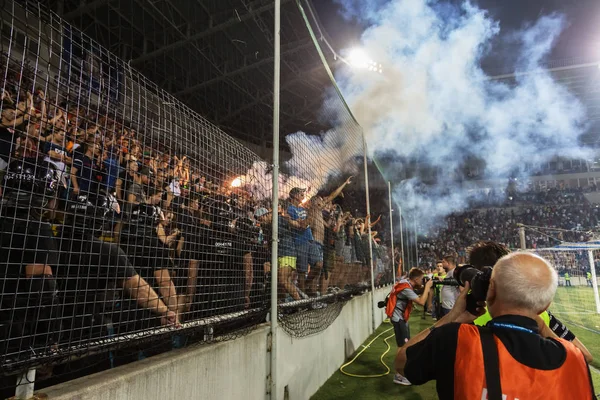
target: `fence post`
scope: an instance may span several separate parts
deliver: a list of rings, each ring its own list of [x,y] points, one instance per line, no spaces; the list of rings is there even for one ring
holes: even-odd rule
[[[279,187],[278,183],[279,175],[279,122],[280,100],[280,38],[281,8],[281,0],[275,0],[274,13],[274,71],[273,90],[274,94],[273,99],[273,150],[272,193],[272,233],[271,282],[271,311],[270,320],[271,328],[270,332],[271,346],[269,380],[270,400],[278,400],[277,372],[278,368],[277,363],[277,339],[278,317],[277,307],[278,303],[278,284],[277,280],[278,262],[278,206]]]
[[[365,218],[365,223],[367,223],[367,228],[369,248],[370,265],[371,275],[371,289],[372,311],[372,327],[374,332],[376,328],[376,321],[375,317],[377,308],[375,296],[374,275],[373,250],[372,242],[373,242],[371,234],[370,218],[369,219]],[[364,169],[365,181],[366,203],[366,213],[370,216],[369,181],[368,177],[367,154],[367,146],[365,137],[362,131],[363,147],[363,155]]]
[[[390,229],[392,264],[392,275],[393,279],[392,282],[395,283],[396,279],[396,267],[395,263],[394,242],[393,217],[392,198],[391,187],[391,183],[392,182],[388,181],[389,206]]]
[[[523,250],[527,249],[526,248],[526,243],[525,228],[522,224],[518,224],[520,225],[519,229],[520,247]]]
[[[35,377],[36,371],[35,369],[28,369],[27,371],[17,377],[17,384],[15,392],[15,400],[23,400],[32,399],[34,394]]]
[[[399,220],[400,236],[400,248],[401,256],[402,268],[401,272],[403,272],[406,264],[405,265],[404,247],[403,230],[402,213],[402,209],[400,205],[398,205]]]
[[[414,227],[414,232],[415,238],[414,236],[415,242],[415,267],[418,268],[419,268],[419,264],[418,245],[418,237],[417,224],[416,215],[417,217],[416,211],[415,211],[413,223]]]

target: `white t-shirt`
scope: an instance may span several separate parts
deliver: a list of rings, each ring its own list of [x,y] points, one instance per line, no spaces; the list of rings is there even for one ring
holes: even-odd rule
[[[181,190],[179,180],[175,179],[169,185],[169,187],[172,193],[175,197],[179,197],[181,194]]]
[[[441,299],[441,303],[442,307],[449,310],[453,308],[456,300],[460,294],[460,289],[456,286],[443,285],[440,293]],[[453,279],[453,275],[455,271],[455,268],[447,273],[445,280],[449,279]]]

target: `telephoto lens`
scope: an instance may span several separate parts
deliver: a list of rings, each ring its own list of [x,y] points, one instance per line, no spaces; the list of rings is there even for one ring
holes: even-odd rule
[[[466,282],[470,282],[470,291],[467,297],[467,310],[473,314],[476,314],[477,303],[486,299],[492,272],[492,267],[483,267],[479,269],[471,265],[464,265],[456,268],[454,275],[460,286],[464,287]]]

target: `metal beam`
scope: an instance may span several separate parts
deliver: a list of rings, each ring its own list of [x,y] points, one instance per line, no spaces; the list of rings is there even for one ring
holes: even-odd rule
[[[197,51],[192,54],[201,56],[212,65],[220,76],[224,75],[224,74],[214,60],[212,60],[202,51],[198,47],[195,43],[191,43],[191,46]],[[165,21],[176,31],[178,35],[185,38],[185,34],[179,30],[179,28],[166,16],[162,12],[155,4],[151,3],[150,4],[156,13],[157,12],[162,18]],[[230,79],[231,84],[243,93],[244,93],[251,98],[253,98],[255,94],[250,93],[248,89],[241,86],[237,83]],[[139,4],[143,8],[145,8],[143,4]],[[159,21],[160,24],[164,26],[162,22]],[[155,16],[151,14],[154,17]]]
[[[155,50],[141,56],[135,59],[131,60],[131,65],[135,66],[146,61],[154,58],[166,52],[185,46],[187,43],[199,40],[212,34],[249,19],[258,14],[271,10],[274,6],[274,2],[271,2],[264,6],[260,7],[242,15],[234,17],[225,22],[210,28],[202,32],[198,33]],[[292,0],[282,0],[282,4],[290,1]]]
[[[84,5],[83,5],[72,11],[62,16],[63,19],[68,21],[74,19],[90,12],[106,4],[111,0],[96,0],[92,2]]]
[[[219,122],[225,121],[233,117],[238,115],[244,111],[258,104],[262,103],[273,95],[272,91],[269,90],[262,95],[257,98],[253,101],[248,103],[232,112],[224,116]],[[303,70],[300,74],[286,82],[281,88],[282,91],[287,89],[305,78],[305,77],[323,69],[322,63],[318,65],[309,70]]]
[[[175,96],[191,93],[215,83],[231,77],[273,62],[273,58],[272,56],[256,62],[221,75],[212,79],[200,83],[175,93]],[[289,49],[282,51],[282,55],[304,49],[313,45],[311,39],[307,39],[302,41],[293,43],[290,45]]]

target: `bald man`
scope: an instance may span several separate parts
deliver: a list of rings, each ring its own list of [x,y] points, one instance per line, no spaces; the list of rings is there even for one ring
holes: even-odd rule
[[[555,294],[558,280],[556,272],[545,259],[533,254],[517,252],[502,257],[494,267],[485,304],[493,319],[483,328],[471,324],[478,317],[466,311],[467,284],[451,311],[433,326],[423,331],[398,350],[396,361],[396,371],[404,376],[414,385],[422,384],[435,379],[439,399],[479,400],[484,399],[595,399],[591,378],[587,364],[581,351],[568,341],[557,338],[541,320],[538,315],[548,308]]]

